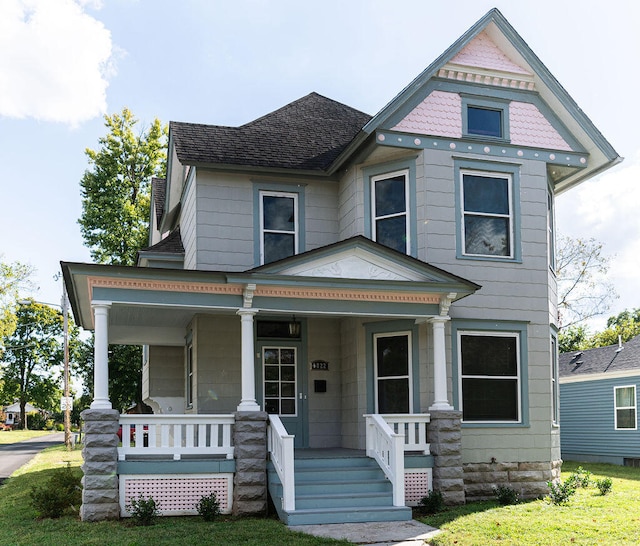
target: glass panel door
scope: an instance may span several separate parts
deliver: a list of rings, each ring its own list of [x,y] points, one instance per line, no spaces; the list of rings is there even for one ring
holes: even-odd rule
[[[411,348],[410,333],[395,333],[393,334],[378,334],[374,336],[375,348],[374,354],[376,379],[376,411],[381,414],[402,413],[412,413],[411,400]]]

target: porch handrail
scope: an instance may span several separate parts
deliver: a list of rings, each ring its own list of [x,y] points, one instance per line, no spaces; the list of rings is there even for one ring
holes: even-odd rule
[[[283,424],[278,415],[269,414],[268,439],[268,448],[271,460],[281,481],[283,490],[282,504],[283,509],[288,512],[295,510],[295,484],[294,461],[294,435],[288,434]]]
[[[118,448],[119,460],[125,460],[130,455],[169,455],[179,461],[183,455],[205,456],[222,455],[229,459],[234,458],[234,447],[232,443],[232,431],[235,420],[233,415],[219,415],[203,414],[191,415],[177,414],[167,415],[128,414],[120,416],[122,446]]]
[[[427,426],[430,422],[430,414],[386,414],[381,416],[391,427],[393,431],[404,435],[404,451],[419,451],[426,455],[430,455],[430,446],[427,435]]]
[[[380,414],[364,415],[366,422],[366,454],[376,460],[391,483],[393,492],[393,506],[405,506],[404,449],[404,434],[396,433]]]

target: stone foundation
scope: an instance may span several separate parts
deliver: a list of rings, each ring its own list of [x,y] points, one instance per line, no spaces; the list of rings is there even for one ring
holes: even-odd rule
[[[464,487],[466,498],[468,502],[495,498],[493,488],[501,486],[507,486],[517,491],[522,499],[538,498],[547,495],[549,490],[546,482],[557,481],[560,477],[562,460],[548,462],[514,462],[470,463],[464,465]]]
[[[266,513],[267,505],[267,473],[266,469],[267,453],[267,426],[268,414],[264,412],[236,412],[233,438],[236,469],[234,480],[233,499],[233,515],[240,516],[262,515]]]
[[[99,521],[120,518],[117,469],[118,457],[117,449],[118,443],[119,412],[115,410],[97,409],[89,409],[82,412],[81,416],[84,422],[84,433],[83,461],[82,470],[84,475],[82,479],[83,490],[80,514],[82,521]]]
[[[464,504],[466,502],[461,453],[461,412],[455,411],[431,411],[427,432],[431,448],[431,453],[434,457],[433,478],[433,489],[441,493],[445,504],[450,505]]]

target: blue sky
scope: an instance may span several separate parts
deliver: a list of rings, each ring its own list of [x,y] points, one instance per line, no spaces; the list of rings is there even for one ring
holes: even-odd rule
[[[144,126],[157,117],[166,123],[171,120],[238,126],[314,91],[374,115],[488,10],[497,6],[625,160],[620,166],[558,198],[558,230],[572,236],[593,237],[605,243],[606,253],[614,256],[609,277],[620,295],[607,315],[639,306],[638,271],[640,264],[640,147],[637,93],[640,87],[637,58],[640,51],[640,4],[636,0],[474,1],[439,2],[424,0],[308,0],[0,0],[0,219],[2,260],[28,262],[37,269],[35,299],[59,303],[62,283],[54,280],[60,261],[91,261],[76,222],[81,213],[79,182],[87,165],[84,148],[98,148],[98,138],[105,133],[102,116],[129,107]]]

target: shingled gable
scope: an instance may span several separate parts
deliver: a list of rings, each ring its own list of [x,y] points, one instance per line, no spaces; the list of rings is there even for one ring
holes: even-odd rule
[[[170,122],[170,132],[178,159],[184,165],[264,168],[322,172],[328,170],[335,160],[372,117],[314,92],[271,113],[239,127],[230,127],[177,122]]]

